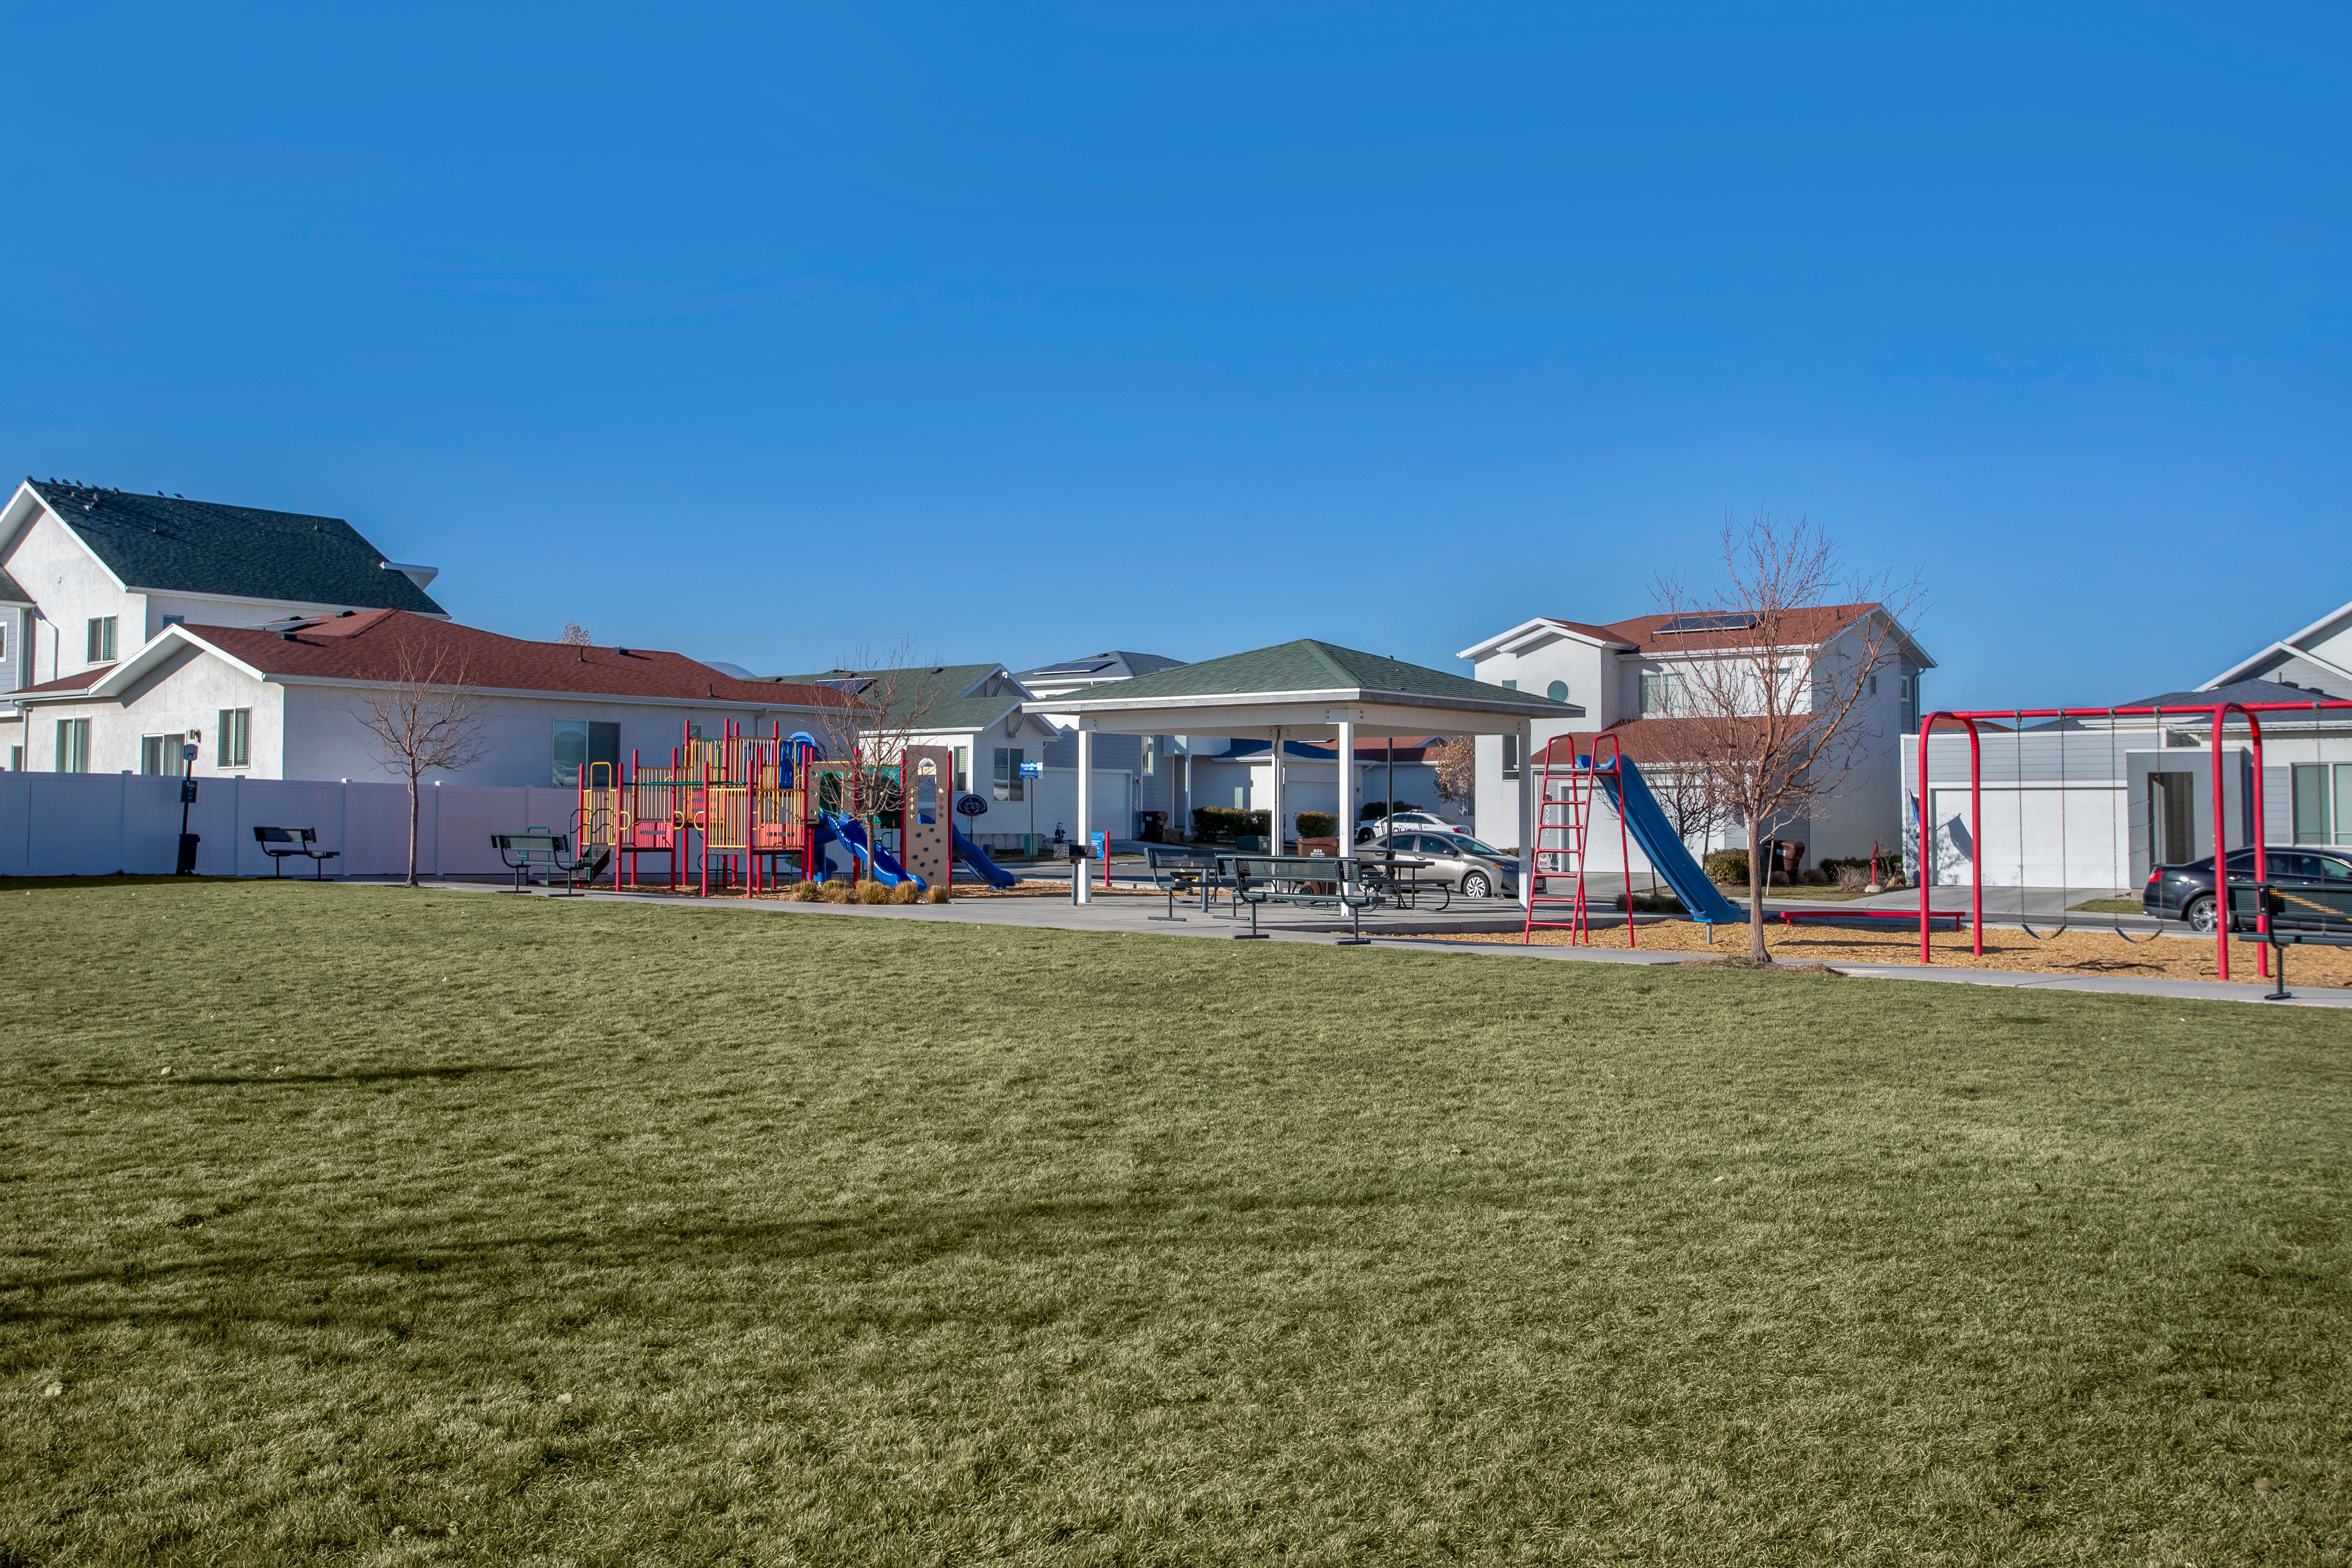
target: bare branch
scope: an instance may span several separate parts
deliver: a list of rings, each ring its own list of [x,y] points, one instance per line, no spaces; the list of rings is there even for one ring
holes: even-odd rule
[[[410,837],[406,885],[417,886],[419,789],[423,775],[431,771],[456,773],[479,760],[488,748],[482,733],[483,703],[470,692],[463,662],[437,649],[424,651],[404,641],[396,647],[396,678],[392,683],[368,690],[352,714],[372,735],[371,750],[385,768],[405,775],[410,795]]]
[[[836,670],[827,683],[842,692],[847,701],[821,709],[813,726],[828,760],[849,765],[830,772],[839,781],[838,810],[863,820],[894,812],[899,804],[896,771],[906,748],[926,731],[931,714],[949,695],[939,679],[939,668],[915,663],[910,644],[900,643],[877,658],[869,647],[861,647],[851,664]]]

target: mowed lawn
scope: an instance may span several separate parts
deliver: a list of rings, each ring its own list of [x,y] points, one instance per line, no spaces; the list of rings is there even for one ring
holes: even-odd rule
[[[628,906],[370,887],[116,882],[0,888],[6,953],[0,1108],[0,1563],[2340,1563],[2352,1545],[2352,1278],[2347,1271],[2352,1015],[2296,1009],[1318,946],[952,929],[912,919]]]

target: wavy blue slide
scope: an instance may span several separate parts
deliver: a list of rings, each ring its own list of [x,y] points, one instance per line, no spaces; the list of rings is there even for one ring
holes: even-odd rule
[[[832,837],[840,840],[853,855],[866,862],[872,879],[886,886],[895,887],[902,881],[910,881],[919,889],[928,889],[928,884],[922,878],[904,869],[888,852],[869,845],[864,825],[852,818],[831,813],[820,813],[821,819]],[[812,858],[822,848],[824,840],[820,839],[809,846]]]
[[[1000,889],[1015,886],[1018,879],[996,866],[980,847],[951,825],[952,843],[956,854],[984,879]]]
[[[1630,834],[1694,919],[1706,923],[1744,923],[1748,916],[1723,896],[1673,829],[1632,760],[1619,757],[1617,776],[1604,771],[1599,774],[1613,805],[1620,810]]]

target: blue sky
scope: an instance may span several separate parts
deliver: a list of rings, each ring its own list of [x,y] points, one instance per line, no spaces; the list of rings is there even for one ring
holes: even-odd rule
[[[1864,569],[1921,578],[1937,704],[2117,700],[2193,682],[2351,597],[2344,10],[2042,6],[1889,19],[1887,7],[1164,8],[53,8],[11,18],[19,79],[0,181],[17,229],[0,263],[13,364],[0,409],[14,471],[346,516],[394,555],[443,566],[436,592],[462,620],[525,637],[562,628],[784,671],[908,641],[921,658],[1029,663],[1115,645],[1195,658],[1305,635],[1430,662],[1535,613],[1601,619],[1647,612],[1661,571],[1704,582],[1725,514],[1810,515]]]

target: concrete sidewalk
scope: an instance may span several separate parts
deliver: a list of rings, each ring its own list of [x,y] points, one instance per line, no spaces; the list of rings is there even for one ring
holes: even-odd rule
[[[919,920],[956,925],[1056,930],[1231,940],[1250,920],[1178,902],[1175,921],[1166,920],[1164,899],[1124,894],[1103,896],[1082,907],[1058,898],[967,900],[944,905],[840,905],[602,890],[579,893],[580,901],[656,904],[712,913],[883,920]],[[1366,914],[1361,930],[1379,945],[1487,958],[1576,963],[1670,964],[1693,961],[1689,952],[1650,952],[1446,941],[1447,935],[1520,931],[1523,923],[1517,905],[1496,899],[1471,908],[1458,900],[1450,911],[1380,910]],[[2183,1001],[2260,1002],[2271,983],[2246,984],[1967,969],[1927,965],[1837,963],[1829,966],[1852,976],[2091,994],[2147,995]],[[1258,929],[1276,941],[1328,945],[1349,930],[1347,921],[1286,909],[1277,914],[1261,910]],[[2305,1006],[2352,1008],[2352,990],[2290,985],[2291,1002]],[[486,894],[513,896],[505,884],[431,881],[426,886]],[[1594,912],[1596,929],[1622,923],[1622,914]],[[534,887],[525,896],[562,899]]]

